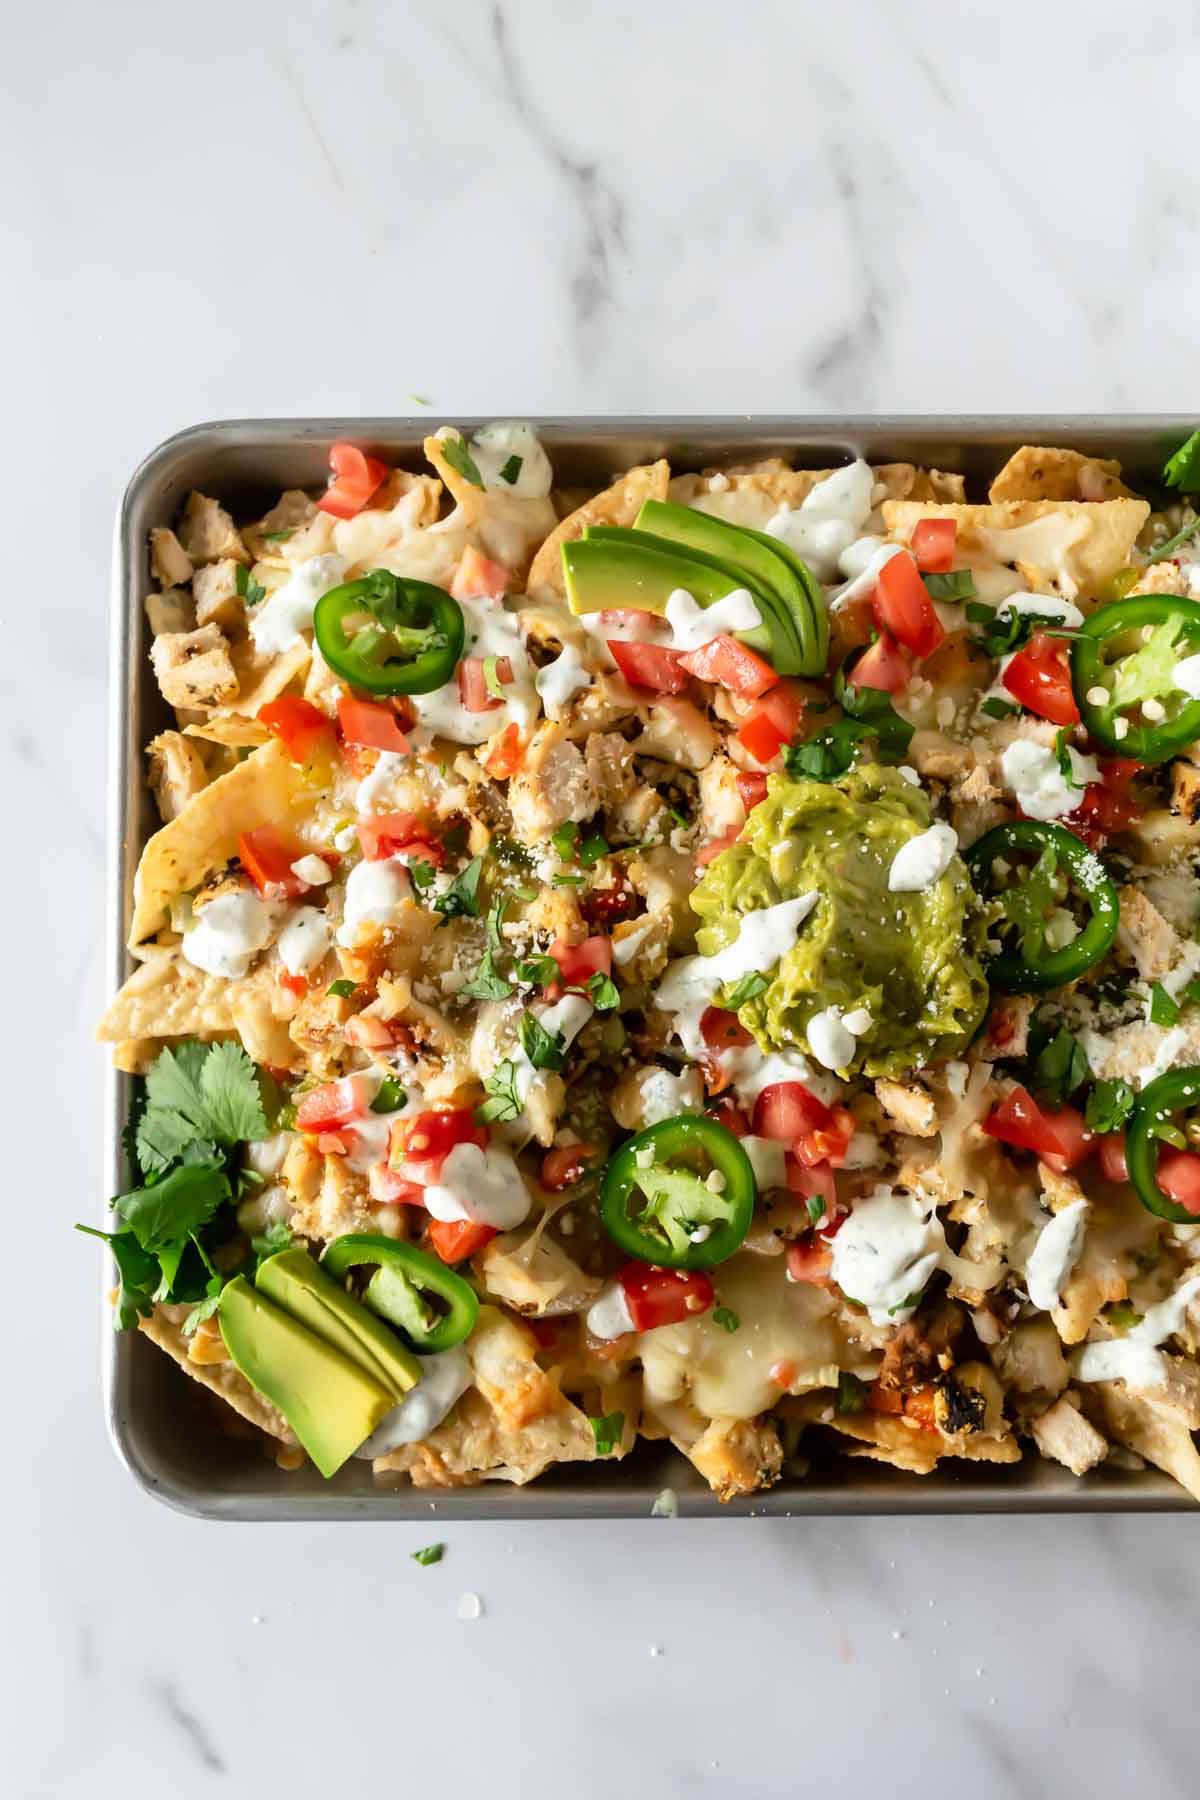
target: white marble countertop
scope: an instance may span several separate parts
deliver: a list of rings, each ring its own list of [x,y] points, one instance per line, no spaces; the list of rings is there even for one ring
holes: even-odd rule
[[[423,395],[433,417],[541,412],[1197,409],[1200,191],[1186,149],[1200,60],[1193,9],[1165,5],[824,4],[565,7],[560,0],[346,0],[315,5],[213,0],[198,10],[119,0],[14,10],[0,76],[7,551],[2,757],[10,867],[4,890],[9,1091],[24,1098],[8,1129],[8,1446],[0,1520],[6,1570],[0,1652],[7,1790],[20,1800],[325,1792],[333,1782],[427,1793],[642,1795],[951,1792],[959,1779],[974,1800],[1083,1794],[1120,1778],[1162,1797],[1196,1792],[1186,1687],[1196,1592],[1194,1519],[751,1521],[425,1528],[204,1526],[172,1515],[137,1493],[107,1448],[97,1395],[96,1265],[68,1224],[99,1209],[100,1062],[87,1037],[102,1000],[105,648],[111,515],[129,470],[156,440],[195,420],[243,414],[404,413]],[[407,1554],[435,1534],[449,1542],[440,1567],[419,1568]],[[482,1618],[458,1619],[461,1595],[482,1597]]]

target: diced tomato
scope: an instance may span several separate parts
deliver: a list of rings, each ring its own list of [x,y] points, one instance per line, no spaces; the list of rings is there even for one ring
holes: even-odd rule
[[[1002,679],[1003,686],[1026,709],[1059,726],[1078,723],[1080,717],[1072,686],[1067,645],[1064,639],[1051,637],[1044,631],[1035,631],[1026,647],[1015,654],[1005,670]]]
[[[511,572],[507,567],[484,556],[473,546],[467,546],[456,569],[450,589],[452,596],[458,600],[475,597],[501,598],[512,584]]]
[[[746,1047],[754,1042],[753,1034],[742,1025],[736,1013],[714,1006],[706,1008],[700,1019],[700,1031],[706,1045],[713,1051]]]
[[[1171,1149],[1161,1153],[1157,1162],[1156,1179],[1162,1191],[1191,1214],[1200,1215],[1200,1154]]]
[[[344,695],[338,702],[338,723],[346,743],[404,755],[409,754],[410,745],[401,728],[395,711],[387,705]]]
[[[725,1096],[713,1101],[707,1108],[708,1114],[739,1138],[751,1135],[751,1122],[746,1114],[731,1097]]]
[[[317,1133],[316,1142],[319,1153],[327,1155],[348,1155],[353,1148],[356,1134],[348,1130],[330,1130]]]
[[[832,1267],[832,1252],[828,1246],[816,1238],[815,1234],[809,1233],[788,1245],[786,1255],[787,1276],[791,1281],[825,1286]]]
[[[891,637],[885,632],[857,659],[849,670],[846,678],[851,686],[868,687],[895,694],[906,686],[911,676],[911,668],[906,656]]]
[[[912,559],[903,553],[888,559],[879,571],[872,601],[874,615],[881,632],[890,633],[893,638],[919,658],[927,656],[939,645],[945,634],[932,600]]]
[[[798,1161],[813,1169],[826,1161],[835,1167],[842,1167],[856,1128],[853,1116],[844,1106],[834,1106],[828,1126],[815,1128],[798,1136],[794,1141],[793,1149]]]
[[[510,723],[490,742],[484,762],[485,771],[494,779],[500,780],[507,779],[519,771],[522,764],[524,747],[520,729],[515,723]]]
[[[259,708],[257,717],[283,744],[291,761],[300,764],[308,763],[321,751],[332,751],[334,740],[333,724],[326,714],[300,696],[284,694]]]
[[[681,666],[681,653],[663,646],[610,639],[607,644],[620,672],[631,685],[662,693],[673,694],[681,692],[687,685],[688,674]]]
[[[368,1171],[368,1188],[372,1199],[380,1204],[400,1204],[423,1205],[424,1190],[422,1186],[402,1176],[382,1163],[376,1163]]]
[[[918,570],[931,573],[948,572],[952,567],[955,553],[957,525],[955,520],[942,518],[920,519],[914,527],[910,542]]]
[[[430,1220],[426,1232],[427,1241],[437,1256],[446,1264],[456,1264],[472,1256],[499,1234],[495,1228],[467,1220],[442,1221]]]
[[[440,868],[445,859],[445,845],[430,836],[430,825],[422,822],[419,816],[409,811],[374,815],[359,820],[357,834],[365,858],[370,861],[382,860],[407,851]]]
[[[737,841],[741,835],[742,827],[737,827],[726,832],[698,848],[695,853],[695,861],[697,866],[702,868],[707,866],[719,855]]]
[[[799,1081],[787,1081],[769,1085],[760,1092],[755,1101],[753,1118],[755,1135],[790,1143],[815,1130],[828,1128],[834,1119],[831,1109]]]
[[[936,1417],[935,1398],[936,1390],[932,1385],[924,1384],[904,1394],[902,1409],[905,1417],[913,1420],[925,1431],[934,1432],[938,1430]]]
[[[541,1185],[550,1192],[558,1192],[580,1181],[595,1161],[598,1154],[596,1146],[587,1143],[551,1148],[543,1158],[541,1170]]]
[[[762,764],[771,762],[783,746],[793,740],[803,724],[805,706],[804,697],[794,682],[784,681],[773,687],[748,716],[736,734],[736,741],[746,753]]]
[[[240,835],[238,847],[238,857],[244,871],[264,898],[293,898],[308,892],[310,885],[293,873],[292,866],[304,852],[285,844],[274,826],[265,825]]]
[[[392,1026],[386,1021],[374,1014],[365,1012],[351,1016],[345,1021],[343,1032],[347,1040],[357,1047],[371,1049],[387,1049],[393,1047],[396,1040]]]
[[[1123,1183],[1129,1180],[1125,1151],[1125,1134],[1121,1132],[1107,1134],[1099,1140],[1099,1160],[1101,1172],[1106,1180],[1116,1183]]]
[[[363,1075],[352,1075],[325,1084],[306,1093],[297,1106],[297,1123],[301,1131],[312,1132],[334,1131],[365,1115],[368,1109],[367,1084]]]
[[[639,898],[635,892],[618,882],[606,888],[586,890],[580,903],[580,910],[590,926],[608,926],[635,913],[639,904]]]
[[[302,998],[307,994],[309,985],[307,977],[303,974],[298,973],[294,974],[285,969],[280,969],[277,979],[280,986],[298,998]]]
[[[639,1261],[631,1261],[619,1271],[618,1277],[635,1330],[645,1332],[665,1325],[683,1322],[700,1315],[711,1307],[715,1298],[712,1280],[702,1272],[664,1269]]]
[[[557,939],[550,945],[548,954],[558,964],[560,971],[560,982],[550,984],[549,989],[584,988],[594,974],[610,975],[612,967],[612,945],[610,937],[597,933],[577,945],[568,945],[563,939]]]
[[[1069,1105],[1056,1109],[1043,1108],[1023,1087],[1017,1086],[983,1122],[984,1131],[997,1140],[1014,1147],[1030,1151],[1047,1160],[1054,1159],[1052,1166],[1066,1170],[1083,1160],[1094,1146],[1094,1136],[1087,1128],[1083,1114]]]
[[[1013,1014],[1002,1006],[993,1010],[988,1023],[988,1038],[995,1047],[1002,1048],[1011,1043],[1016,1031],[1016,1021]]]
[[[488,691],[484,659],[472,656],[463,658],[457,665],[457,676],[460,697],[464,709],[473,713],[482,713],[500,708],[505,702]],[[496,680],[502,685],[511,683],[513,679],[512,661],[506,657],[498,657],[495,669]]]
[[[798,1371],[796,1363],[790,1359],[779,1359],[770,1366],[768,1373],[770,1381],[775,1385],[785,1390],[791,1388],[798,1379]]]
[[[698,679],[719,685],[742,698],[750,700],[757,699],[778,683],[780,678],[771,664],[729,634],[721,634],[696,650],[679,656],[679,666]]]
[[[388,476],[388,467],[384,462],[366,454],[356,446],[340,441],[331,446],[329,456],[332,478],[326,492],[317,503],[318,508],[341,519],[348,519],[357,515]]]
[[[1144,767],[1141,763],[1131,759],[1111,758],[1100,763],[1101,781],[1087,784],[1079,804],[1063,821],[1093,846],[1111,834],[1124,831],[1141,816],[1143,805],[1131,792],[1132,782]]]
[[[881,1415],[894,1416],[900,1415],[904,1409],[903,1399],[898,1390],[894,1388],[881,1386],[879,1382],[874,1382],[868,1386],[866,1405],[868,1410]]]
[[[766,798],[767,788],[767,775],[756,772],[738,771],[735,779],[738,792],[747,813]]]
[[[789,1151],[785,1158],[787,1174],[787,1184],[790,1191],[806,1199],[819,1198],[824,1201],[826,1218],[830,1218],[837,1199],[835,1180],[832,1165],[828,1162],[822,1162],[810,1167]]]
[[[463,1143],[472,1143],[483,1149],[488,1144],[487,1126],[476,1125],[472,1107],[429,1109],[393,1126],[390,1160],[395,1167],[400,1161],[439,1165],[454,1147]]]

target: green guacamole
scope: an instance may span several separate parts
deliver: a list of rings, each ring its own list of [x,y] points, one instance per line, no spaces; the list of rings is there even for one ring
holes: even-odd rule
[[[714,955],[736,937],[738,917],[815,890],[819,898],[793,945],[773,968],[767,990],[738,1008],[738,1016],[764,1050],[808,1047],[805,1027],[813,1015],[833,1005],[845,1013],[866,1007],[873,1019],[850,1066],[870,1076],[897,1076],[962,1051],[983,1017],[989,995],[979,959],[984,927],[964,863],[956,854],[944,875],[923,892],[889,893],[888,876],[893,859],[904,843],[930,827],[931,817],[927,796],[893,769],[865,764],[832,785],[772,774],[766,799],[752,810],[743,838],[713,860],[690,899],[703,922],[696,936],[702,954]]]

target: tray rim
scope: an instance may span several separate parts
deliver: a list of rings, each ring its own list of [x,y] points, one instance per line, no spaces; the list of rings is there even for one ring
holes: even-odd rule
[[[143,588],[146,584],[144,545],[133,524],[150,494],[195,452],[317,447],[343,436],[366,443],[422,442],[440,416],[433,408],[421,415],[360,415],[214,419],[182,428],[157,443],[134,467],[117,505],[113,540],[109,664],[106,926],[106,973],[113,993],[126,976],[130,960],[124,942],[135,850],[128,839],[143,789],[136,751],[142,741],[140,712],[145,683]],[[648,1517],[661,1484],[612,1478],[555,1489],[551,1474],[523,1488],[489,1482],[458,1490],[379,1486],[357,1493],[332,1488],[300,1492],[293,1476],[272,1469],[269,1489],[242,1491],[180,1480],[155,1463],[130,1384],[132,1351],[151,1347],[111,1329],[108,1267],[104,1267],[100,1313],[102,1385],[106,1426],[115,1453],[141,1491],[185,1516],[210,1520],[281,1523],[344,1520],[580,1520]],[[525,415],[543,441],[601,450],[614,440],[681,441],[717,456],[764,439],[789,445],[880,454],[880,439],[1015,449],[1021,442],[1074,444],[1096,451],[1121,448],[1115,440],[1170,447],[1193,429],[1193,416],[1181,413],[757,414],[667,414]],[[690,1470],[679,1458],[678,1510],[681,1518],[776,1517],[940,1516],[989,1514],[1188,1513],[1198,1505],[1173,1482],[1154,1471],[1059,1482],[956,1481],[952,1473],[905,1479],[902,1471],[888,1471],[885,1486],[870,1465],[854,1464],[858,1481],[829,1486],[783,1482],[761,1494],[723,1505],[709,1491],[683,1485]],[[121,1135],[130,1085],[109,1060],[105,1078],[105,1198],[121,1185]],[[454,415],[467,433],[500,415]],[[1022,1467],[1033,1474],[1044,1466],[1026,1457]]]

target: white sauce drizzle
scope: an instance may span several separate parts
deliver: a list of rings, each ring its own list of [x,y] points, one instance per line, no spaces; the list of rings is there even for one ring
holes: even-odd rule
[[[196,924],[183,936],[182,949],[185,959],[208,974],[238,981],[247,974],[252,957],[270,944],[287,907],[281,902],[263,900],[247,882],[233,891],[219,894],[195,911]]]
[[[256,650],[262,655],[276,655],[288,649],[300,638],[302,631],[312,628],[315,603],[324,595],[343,581],[347,565],[345,559],[335,552],[328,552],[312,558],[298,566],[287,582],[249,611],[249,628]]]
[[[916,835],[901,847],[894,858],[889,871],[888,886],[892,893],[923,892],[935,884],[945,873],[958,847],[957,833],[946,823],[936,822],[926,830]]]
[[[1055,1214],[1041,1231],[1025,1265],[1026,1286],[1031,1302],[1042,1311],[1050,1312],[1059,1305],[1062,1288],[1077,1260],[1083,1243],[1089,1207],[1084,1198],[1070,1204]]]
[[[798,509],[781,509],[767,522],[766,531],[799,553],[820,581],[829,582],[836,576],[839,557],[861,536],[871,512],[874,478],[867,463],[860,459],[816,484]]]
[[[466,1220],[504,1231],[523,1223],[531,1208],[531,1198],[511,1153],[495,1144],[483,1149],[472,1143],[455,1144],[443,1162],[438,1181],[424,1189],[424,1205],[433,1218],[444,1222]]]
[[[1071,1373],[1080,1381],[1124,1380],[1129,1387],[1150,1388],[1164,1386],[1167,1379],[1168,1365],[1157,1347],[1182,1329],[1189,1305],[1200,1290],[1200,1276],[1193,1276],[1182,1283],[1174,1293],[1148,1310],[1140,1324],[1118,1339],[1085,1344],[1071,1358]]]
[[[354,1454],[357,1458],[374,1459],[404,1445],[423,1440],[441,1423],[472,1380],[471,1365],[463,1346],[456,1346],[450,1350],[421,1357],[421,1378],[395,1409],[389,1412]]]

